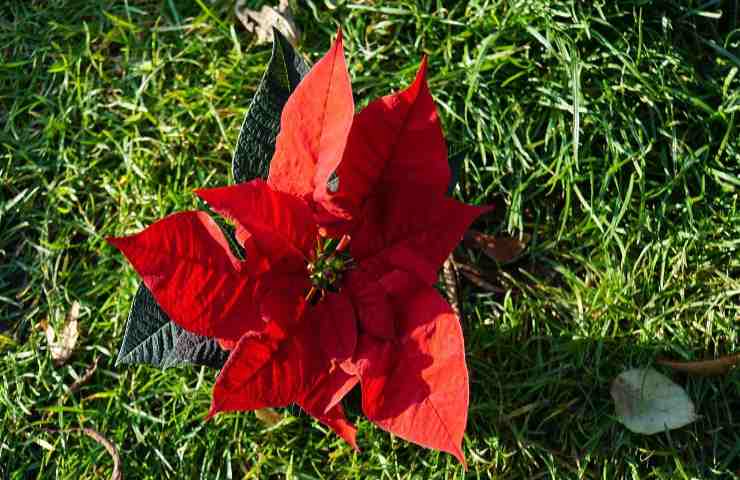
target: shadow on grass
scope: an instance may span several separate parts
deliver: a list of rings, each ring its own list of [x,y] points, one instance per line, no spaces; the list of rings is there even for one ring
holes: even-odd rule
[[[467,434],[472,448],[485,458],[496,454],[490,451],[490,438],[495,438],[501,452],[518,458],[519,468],[533,475],[545,470],[547,457],[570,470],[584,470],[599,478],[609,465],[611,472],[626,475],[634,468],[645,473],[655,468],[673,471],[679,458],[687,473],[703,477],[719,471],[726,473],[740,464],[737,412],[740,412],[740,376],[737,370],[721,378],[690,378],[661,367],[655,367],[684,387],[694,402],[700,418],[693,424],[675,431],[648,436],[631,433],[616,420],[609,390],[612,379],[628,368],[654,366],[654,359],[667,349],[660,343],[641,345],[629,338],[616,339],[574,338],[566,336],[535,336],[524,340],[515,330],[495,332],[473,332],[472,337],[487,337],[487,342],[470,352],[469,361],[471,372],[471,406]]]
[[[740,461],[740,437],[736,434],[740,419],[740,368],[724,376],[711,378],[690,377],[655,365],[656,358],[693,359],[713,358],[731,347],[733,307],[724,312],[716,280],[688,280],[676,293],[667,289],[648,296],[643,289],[657,287],[648,282],[637,288],[624,286],[622,275],[614,279],[608,261],[599,272],[588,271],[598,263],[582,265],[581,259],[533,250],[510,265],[496,265],[481,256],[474,261],[489,273],[488,281],[502,290],[495,293],[482,293],[478,287],[464,286],[466,310],[463,320],[471,381],[471,402],[466,447],[491,463],[510,462],[515,470],[532,477],[544,473],[552,465],[598,477],[618,478],[632,473],[667,472],[672,475],[682,470],[702,478],[719,472],[735,474]],[[616,418],[609,390],[612,380],[625,369],[652,366],[686,388],[700,418],[695,423],[675,431],[648,436],[630,433]],[[715,334],[699,341],[692,324],[704,309],[716,311]],[[732,260],[726,253],[701,261],[710,265],[724,265]],[[702,306],[695,311],[680,309],[673,316],[666,314],[678,303]]]

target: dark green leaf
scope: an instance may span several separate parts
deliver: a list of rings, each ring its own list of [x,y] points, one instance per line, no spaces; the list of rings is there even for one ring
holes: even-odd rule
[[[249,108],[242,125],[232,163],[233,176],[236,183],[247,181],[258,177],[266,177],[269,170],[269,164],[274,153],[276,137],[279,131],[281,114],[288,97],[295,89],[300,81],[308,72],[309,66],[282,34],[275,30],[274,35],[272,54],[267,68]]]
[[[133,301],[127,322],[123,341],[115,365],[147,363],[161,368],[165,368],[187,364],[204,365],[215,368],[221,368],[228,356],[228,352],[224,351],[215,340],[190,333],[172,322],[156,302],[152,294],[145,285],[141,283]]]

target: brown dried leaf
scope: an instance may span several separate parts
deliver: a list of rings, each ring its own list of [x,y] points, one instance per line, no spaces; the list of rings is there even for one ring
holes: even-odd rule
[[[265,424],[269,427],[272,427],[279,423],[283,418],[281,414],[277,413],[274,409],[270,408],[266,408],[262,409],[258,409],[254,411],[255,415],[261,422]]]
[[[58,335],[53,328],[48,322],[42,322],[41,325],[45,332],[51,355],[54,365],[58,367],[64,365],[71,356],[75,347],[79,336],[78,321],[80,310],[80,302],[74,301],[67,315],[66,321]]]
[[[466,232],[464,239],[467,246],[480,249],[485,254],[497,262],[502,263],[508,263],[517,259],[526,248],[526,244],[529,240],[527,235],[521,240],[510,237],[496,237],[471,229]]]
[[[452,254],[451,253],[443,264],[442,273],[442,278],[447,298],[452,309],[459,318],[461,318],[460,302],[459,295],[459,286],[456,265]]]
[[[676,371],[684,372],[691,375],[704,376],[719,376],[724,375],[734,366],[740,364],[740,353],[724,356],[716,359],[701,361],[674,361],[662,358],[655,361],[657,364],[666,366]]]
[[[478,268],[468,264],[456,261],[456,265],[458,272],[464,276],[467,279],[480,288],[495,293],[504,293],[507,291],[494,285],[487,279],[488,275]]]
[[[273,39],[273,27],[280,31],[293,46],[297,46],[300,40],[300,31],[297,27],[292,17],[288,0],[280,0],[278,5],[275,7],[265,5],[258,11],[249,9],[245,7],[245,0],[237,0],[235,7],[235,12],[237,17],[248,31],[257,34],[257,44],[272,43]]]
[[[121,461],[120,456],[116,447],[113,443],[97,431],[90,428],[75,429],[75,431],[81,431],[88,436],[103,446],[109,453],[113,460],[113,470],[111,476],[111,480],[122,480],[123,478],[121,471]]]

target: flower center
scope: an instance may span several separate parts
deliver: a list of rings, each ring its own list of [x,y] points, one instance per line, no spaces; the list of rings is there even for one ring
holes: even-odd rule
[[[350,239],[349,235],[345,235],[340,239],[332,239],[321,236],[317,237],[317,245],[314,260],[308,263],[307,268],[312,286],[306,297],[310,304],[318,303],[324,296],[326,292],[339,292],[344,272],[354,266],[354,261],[347,249]]]

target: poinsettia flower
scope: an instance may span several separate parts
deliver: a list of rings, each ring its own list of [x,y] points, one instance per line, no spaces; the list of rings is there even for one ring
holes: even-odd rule
[[[126,255],[165,312],[180,326],[196,334],[215,337],[232,352],[216,380],[209,417],[223,411],[240,411],[297,404],[356,447],[356,429],[345,419],[340,400],[359,383],[364,414],[381,428],[423,446],[449,452],[465,463],[461,447],[468,409],[468,379],[460,320],[433,287],[438,269],[473,220],[486,209],[469,206],[445,196],[450,177],[444,137],[425,78],[425,59],[412,85],[399,93],[378,99],[356,115],[340,32],[334,45],[301,82],[283,109],[280,130],[267,182],[260,180],[196,192],[215,212],[234,222],[237,239],[246,250],[246,259],[237,258],[214,220],[205,212],[183,212],[166,217],[135,236],[108,239]]]

